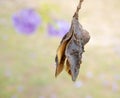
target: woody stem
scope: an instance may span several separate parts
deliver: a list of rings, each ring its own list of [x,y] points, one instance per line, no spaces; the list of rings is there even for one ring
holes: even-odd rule
[[[81,8],[81,5],[84,0],[80,0],[76,10],[75,13],[73,17],[78,18],[78,13]]]

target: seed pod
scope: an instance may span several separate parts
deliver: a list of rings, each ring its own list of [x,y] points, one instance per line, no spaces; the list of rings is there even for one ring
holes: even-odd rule
[[[61,73],[65,66],[66,66],[66,71],[67,71],[69,75],[71,75],[73,81],[75,81],[79,73],[80,65],[82,62],[82,55],[84,51],[84,45],[89,41],[90,37],[88,32],[81,27],[83,26],[79,23],[78,18],[78,12],[81,7],[81,4],[83,0],[80,0],[80,2],[74,15],[71,23],[71,27],[69,31],[63,38],[58,48],[56,57],[55,62],[56,60],[56,70],[55,75],[56,77]]]

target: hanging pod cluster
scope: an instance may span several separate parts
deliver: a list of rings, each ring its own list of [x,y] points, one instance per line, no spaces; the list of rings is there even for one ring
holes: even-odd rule
[[[84,47],[85,45],[90,39],[89,33],[84,29],[83,28],[81,24],[79,23],[78,18],[78,13],[81,7],[81,2],[82,4],[83,0],[80,0],[79,5],[78,3],[77,9],[73,16],[72,23],[71,21],[71,26],[69,32],[68,31],[64,37],[63,37],[57,50],[56,59],[55,57],[56,66],[56,70],[55,75],[56,77],[61,73],[64,68],[65,68],[68,73],[72,78],[73,81],[75,81],[79,73],[80,65],[82,63],[81,58],[82,60],[82,55],[84,51]]]

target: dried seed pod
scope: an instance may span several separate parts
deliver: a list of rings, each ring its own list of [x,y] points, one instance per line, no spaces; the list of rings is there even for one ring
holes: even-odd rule
[[[73,82],[74,81],[75,81],[79,73],[79,70],[81,62],[82,54],[84,51],[83,41],[82,28],[80,26],[78,21],[76,20],[78,19],[73,18],[72,23],[73,28],[72,26],[73,29],[69,32],[73,32],[71,39],[66,46],[65,55],[68,60],[70,66],[70,70]]]
[[[72,35],[71,31],[70,33],[69,31],[63,38],[60,44],[60,45],[57,50],[57,54],[55,59],[56,63],[56,69],[55,76],[57,77],[59,73],[63,70],[65,61],[66,58],[65,53],[66,46],[70,39]]]
[[[59,47],[58,48],[56,57],[55,62],[56,60],[56,70],[55,75],[56,77],[61,73],[64,68],[65,65],[66,67],[66,71],[67,71],[69,75],[71,75],[73,81],[75,81],[79,73],[80,65],[82,63],[81,58],[82,60],[82,55],[84,51],[84,45],[89,41],[90,37],[88,32],[81,27],[83,26],[79,23],[78,18],[78,12],[81,7],[81,4],[83,0],[80,0],[79,4],[76,11],[74,15],[71,23],[71,27],[69,31],[63,38],[61,42]]]

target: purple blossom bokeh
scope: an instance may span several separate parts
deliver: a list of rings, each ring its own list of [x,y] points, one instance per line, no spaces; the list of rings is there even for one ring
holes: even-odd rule
[[[48,28],[48,35],[53,36],[62,37],[69,31],[70,25],[69,23],[68,25],[68,22],[61,20],[57,21],[55,21],[54,24],[49,23],[48,26],[47,30]]]
[[[12,18],[13,24],[13,25],[15,28],[17,32],[28,35],[31,34],[32,34],[36,31],[38,27],[41,23],[41,18],[37,12],[35,10],[31,9],[25,9],[21,10],[15,13]]]

